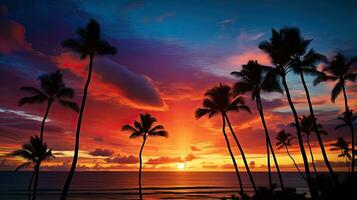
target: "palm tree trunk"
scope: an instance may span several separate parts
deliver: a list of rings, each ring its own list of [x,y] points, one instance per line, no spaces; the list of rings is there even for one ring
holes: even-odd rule
[[[316,177],[317,177],[318,173],[317,172],[316,166],[314,160],[314,158],[312,150],[309,139],[309,137],[310,136],[306,135],[306,138],[310,153],[311,157],[311,161],[313,166]]]
[[[313,128],[316,134],[321,151],[325,164],[329,171],[335,183],[339,183],[336,175],[334,172],[332,167],[328,159],[327,154],[325,150],[321,135],[317,124],[316,119],[312,105],[308,88],[305,81],[303,73],[301,71],[300,75],[301,79],[305,92],[308,103],[310,114],[313,119]]]
[[[259,102],[259,98],[257,95],[256,100],[256,105],[260,115],[261,119],[262,120],[265,133],[266,139],[266,143],[267,159],[268,176],[269,186],[270,190],[274,189],[273,188],[272,177],[271,172],[270,157],[268,136],[267,137],[268,131],[266,127],[265,122],[263,122],[263,117],[261,112],[262,108],[261,107],[261,103]]]
[[[298,139],[300,149],[303,159],[306,177],[309,188],[311,195],[312,199],[317,199],[318,197],[317,189],[316,188],[313,182],[310,172],[309,165],[306,153],[304,147],[301,131],[300,129],[298,116],[292,101],[285,77],[282,77],[282,80],[283,84],[286,94],[289,104],[293,113]]]
[[[33,179],[35,174],[35,169],[31,176],[28,187],[28,200],[31,200],[31,192]]]
[[[38,163],[37,165],[36,163],[35,170],[35,177],[34,184],[33,195],[32,200],[35,200],[36,199],[37,189],[38,180],[40,165],[40,163]]]
[[[352,158],[351,171],[353,175],[355,171],[355,139],[353,123],[351,122],[350,121],[349,125],[351,133],[351,139],[352,143],[351,141],[352,149]],[[344,84],[342,86],[344,98],[345,106],[345,111],[346,113],[349,112],[349,108],[347,100],[347,96]]]
[[[232,127],[228,117],[226,113],[224,114],[226,119],[232,135],[233,135],[234,138],[236,143],[238,146],[240,152],[246,169],[250,180],[254,190],[255,193],[257,190],[253,177],[248,164],[242,147],[235,134]]]
[[[146,140],[146,136],[144,136],[144,139],[140,150],[139,157],[139,163],[140,161],[139,166],[139,194],[140,200],[144,199],[142,197],[142,183],[141,181],[142,177],[141,179],[142,175],[142,153]]]
[[[222,113],[222,130],[226,143],[227,147],[231,157],[236,173],[240,188],[240,193],[242,197],[243,197],[245,193],[244,190],[242,181],[240,176],[240,172],[239,172],[235,158],[231,149],[230,145],[225,129],[225,123],[226,123],[225,119],[225,115],[226,114]]]
[[[91,55],[90,58],[89,68],[88,72],[88,76],[85,84],[83,96],[82,100],[79,114],[77,124],[77,126],[75,144],[74,154],[72,164],[68,175],[61,195],[61,200],[65,200],[67,197],[68,192],[73,176],[74,175],[77,164],[79,149],[80,132],[82,119],[84,111],[87,95],[92,73],[92,67],[94,56],[95,55]]]
[[[47,119],[51,105],[52,105],[52,101],[48,101],[48,102],[45,114],[42,121],[40,135],[40,139],[42,143],[43,141],[44,127],[46,119]]]
[[[274,150],[272,146],[269,134],[266,124],[263,110],[260,96],[258,96],[256,100],[257,104],[257,106],[261,119],[264,129],[266,136],[266,141],[267,145],[270,149],[278,174],[281,187],[284,192],[285,189],[282,177],[278,163],[275,155]],[[270,165],[270,157],[268,154],[268,162]],[[270,178],[271,180],[271,175]],[[269,181],[271,181],[270,179]]]
[[[302,177],[305,181],[306,180],[305,176],[303,174],[300,170],[295,160],[290,153],[290,152],[287,147],[286,145],[284,146],[289,157],[290,157],[299,173]]]

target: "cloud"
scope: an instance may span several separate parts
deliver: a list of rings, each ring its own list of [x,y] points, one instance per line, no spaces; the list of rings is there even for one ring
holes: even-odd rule
[[[109,149],[96,149],[93,151],[89,152],[90,155],[95,156],[99,156],[108,157],[114,155],[114,151]]]
[[[256,164],[255,161],[250,161],[249,164],[250,169],[251,168],[255,168]]]
[[[131,155],[127,156],[123,155],[118,154],[120,155],[118,155],[114,157],[109,158],[105,158],[104,160],[109,163],[128,164],[133,164],[138,163],[138,157]]]
[[[101,58],[97,58],[94,62],[94,75],[93,80],[95,87],[92,87],[90,91],[92,96],[94,96],[97,100],[112,101],[126,105],[137,109],[158,110],[166,110],[167,106],[160,96],[159,92],[149,77],[145,75],[139,75],[130,71],[125,67],[116,62],[109,59]],[[79,57],[71,53],[63,53],[57,57],[53,57],[53,60],[62,68],[71,70],[75,74],[83,78],[87,77],[85,68],[88,64],[88,60],[80,60]]]
[[[237,36],[238,41],[242,41],[246,42],[247,41],[255,41],[261,39],[264,34],[264,32],[254,33],[241,32],[238,36],[238,38]]]
[[[183,158],[179,156],[175,157],[163,156],[155,158],[150,158],[145,164],[157,165],[162,164],[176,163],[180,162],[191,161],[197,159],[197,157],[192,154],[188,154]]]
[[[2,19],[0,19],[0,53],[3,54],[10,54],[14,52],[20,52],[33,50],[31,44],[26,41],[25,38],[25,31],[26,33],[25,27],[21,24],[12,20]],[[2,11],[0,12],[4,12],[6,11]]]
[[[198,147],[193,145],[189,148],[193,151],[200,151],[202,150]]]
[[[162,164],[175,163],[180,162],[184,162],[184,158],[183,160],[182,158],[178,156],[179,157],[173,157],[164,156],[156,158],[151,158],[145,163],[148,164],[155,165]]]
[[[157,22],[161,22],[170,17],[176,16],[174,15],[176,14],[169,12],[165,12],[167,13],[164,13],[156,17],[156,20]]]
[[[197,157],[190,153],[190,155],[189,153],[186,157],[185,155],[185,159],[184,157],[185,161],[191,161],[197,158]]]
[[[223,28],[228,25],[233,23],[233,20],[231,19],[227,19],[220,21],[220,23],[219,23],[222,28]]]

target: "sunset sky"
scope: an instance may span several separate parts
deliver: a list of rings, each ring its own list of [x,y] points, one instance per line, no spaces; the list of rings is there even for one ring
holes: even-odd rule
[[[67,86],[74,88],[76,93],[74,100],[80,103],[88,65],[88,60],[80,60],[78,55],[62,48],[61,44],[64,39],[76,37],[76,28],[85,26],[91,18],[96,19],[102,27],[102,37],[118,48],[116,56],[96,57],[94,61],[94,76],[90,86],[81,135],[80,154],[78,170],[137,170],[141,138],[129,139],[129,133],[121,131],[122,125],[138,119],[140,113],[151,113],[169,131],[169,138],[149,138],[143,153],[144,169],[161,171],[172,170],[210,171],[232,170],[232,166],[222,133],[220,118],[195,120],[194,110],[200,107],[205,90],[220,83],[233,84],[235,80],[229,73],[240,69],[251,58],[269,66],[270,60],[257,47],[260,42],[270,38],[272,28],[279,29],[287,26],[300,28],[304,37],[312,39],[311,47],[330,58],[338,51],[349,57],[357,55],[357,38],[356,1],[310,1],[304,0],[297,2],[278,0],[248,1],[159,1],[129,0],[112,2],[71,0],[55,1],[36,0],[26,1],[0,0],[0,170],[13,170],[22,160],[5,156],[28,141],[30,136],[38,134],[46,105],[30,105],[18,106],[18,99],[29,94],[19,91],[21,86],[40,86],[37,77],[42,74],[62,69]],[[57,157],[41,166],[44,170],[68,170],[71,162],[77,116],[74,112],[55,103],[45,127],[45,140]],[[230,117],[253,171],[266,171],[265,138],[259,116],[251,99],[248,95],[246,100],[253,113],[230,113]],[[313,77],[307,77],[308,83],[317,117],[329,134],[323,138],[328,150],[329,144],[339,136],[349,137],[347,130],[341,129],[337,132],[333,128],[338,124],[337,115],[343,112],[343,99],[340,95],[334,105],[330,100],[330,91],[334,83],[323,83],[315,88],[312,84]],[[277,131],[283,129],[295,135],[294,131],[289,125],[293,120],[285,96],[280,94],[263,94],[263,100],[267,124],[274,142]],[[288,81],[299,115],[307,114],[307,104],[299,77],[289,74]],[[275,150],[283,170],[295,170],[284,150]],[[347,90],[350,107],[357,111],[357,85],[348,85]],[[344,170],[344,159],[337,158],[338,152],[329,152],[329,157],[336,169]],[[319,169],[324,169],[322,158],[314,136],[312,143]],[[292,153],[299,164],[302,160],[296,141],[293,141]],[[239,167],[244,167],[236,145],[232,143]]]

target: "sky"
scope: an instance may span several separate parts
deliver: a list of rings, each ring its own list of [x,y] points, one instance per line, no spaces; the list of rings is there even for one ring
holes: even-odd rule
[[[77,0],[47,1],[43,0],[25,1],[0,0],[0,170],[12,170],[24,160],[7,156],[12,151],[19,148],[33,135],[38,134],[46,105],[30,105],[18,106],[18,99],[29,94],[19,91],[22,86],[39,86],[37,76],[61,69],[67,86],[75,89],[74,101],[80,103],[89,60],[80,60],[78,55],[60,46],[63,40],[76,37],[76,28],[85,26],[92,18],[101,24],[101,37],[119,49],[115,56],[96,57],[94,61],[94,76],[90,86],[82,127],[78,170],[137,170],[141,138],[129,139],[129,133],[120,131],[123,125],[138,120],[140,113],[151,113],[169,132],[169,138],[148,138],[143,154],[144,170],[151,171],[233,171],[231,162],[221,130],[220,118],[195,120],[194,110],[201,106],[204,91],[221,83],[232,84],[236,81],[229,72],[240,70],[242,65],[253,59],[269,66],[270,60],[258,47],[259,43],[271,37],[271,30],[286,27],[298,27],[305,38],[312,39],[311,48],[331,58],[337,52],[341,52],[348,57],[355,56],[357,52],[357,40],[356,1],[285,1],[281,0],[243,1],[197,1],[134,0],[112,1],[83,1]],[[55,103],[51,110],[45,129],[45,140],[57,157],[43,164],[42,170],[69,170],[73,153],[77,114]],[[336,118],[343,110],[343,99],[340,95],[334,104],[330,100],[330,93],[333,83],[324,83],[315,87],[312,83],[314,77],[306,77],[317,117],[329,134],[323,137],[331,161],[336,170],[346,170],[344,160],[337,157],[338,152],[330,151],[330,145],[339,136],[349,137],[347,130],[341,129],[335,132],[334,127],[339,123]],[[265,142],[263,128],[254,103],[248,95],[245,102],[252,108],[252,114],[242,112],[229,114],[238,138],[242,145],[252,171],[266,171]],[[289,125],[293,120],[286,98],[281,94],[263,94],[263,105],[268,126],[274,145],[277,132],[283,129],[295,135],[294,130]],[[289,73],[288,82],[299,115],[308,115],[306,99],[298,76]],[[288,171],[295,171],[290,159],[284,151],[275,149],[282,169]],[[350,107],[357,110],[357,85],[348,84],[347,89]],[[318,169],[326,171],[318,145],[313,135],[312,144]],[[298,164],[303,164],[296,139],[290,149]],[[243,163],[237,147],[232,143],[239,167],[243,168]]]

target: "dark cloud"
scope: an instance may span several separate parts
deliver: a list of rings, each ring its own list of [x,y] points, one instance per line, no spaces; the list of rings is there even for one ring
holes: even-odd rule
[[[90,155],[95,156],[99,156],[108,157],[114,155],[114,151],[109,149],[96,149],[93,151],[89,152]]]
[[[31,44],[26,41],[25,36],[25,27],[21,24],[12,20],[2,19],[0,19],[0,53],[5,54],[9,54],[15,52],[19,52],[28,51],[32,49]]]
[[[133,164],[138,163],[138,157],[131,155],[127,156],[123,155],[117,155],[117,156],[109,158],[103,159],[107,162],[110,163],[127,164]]]

